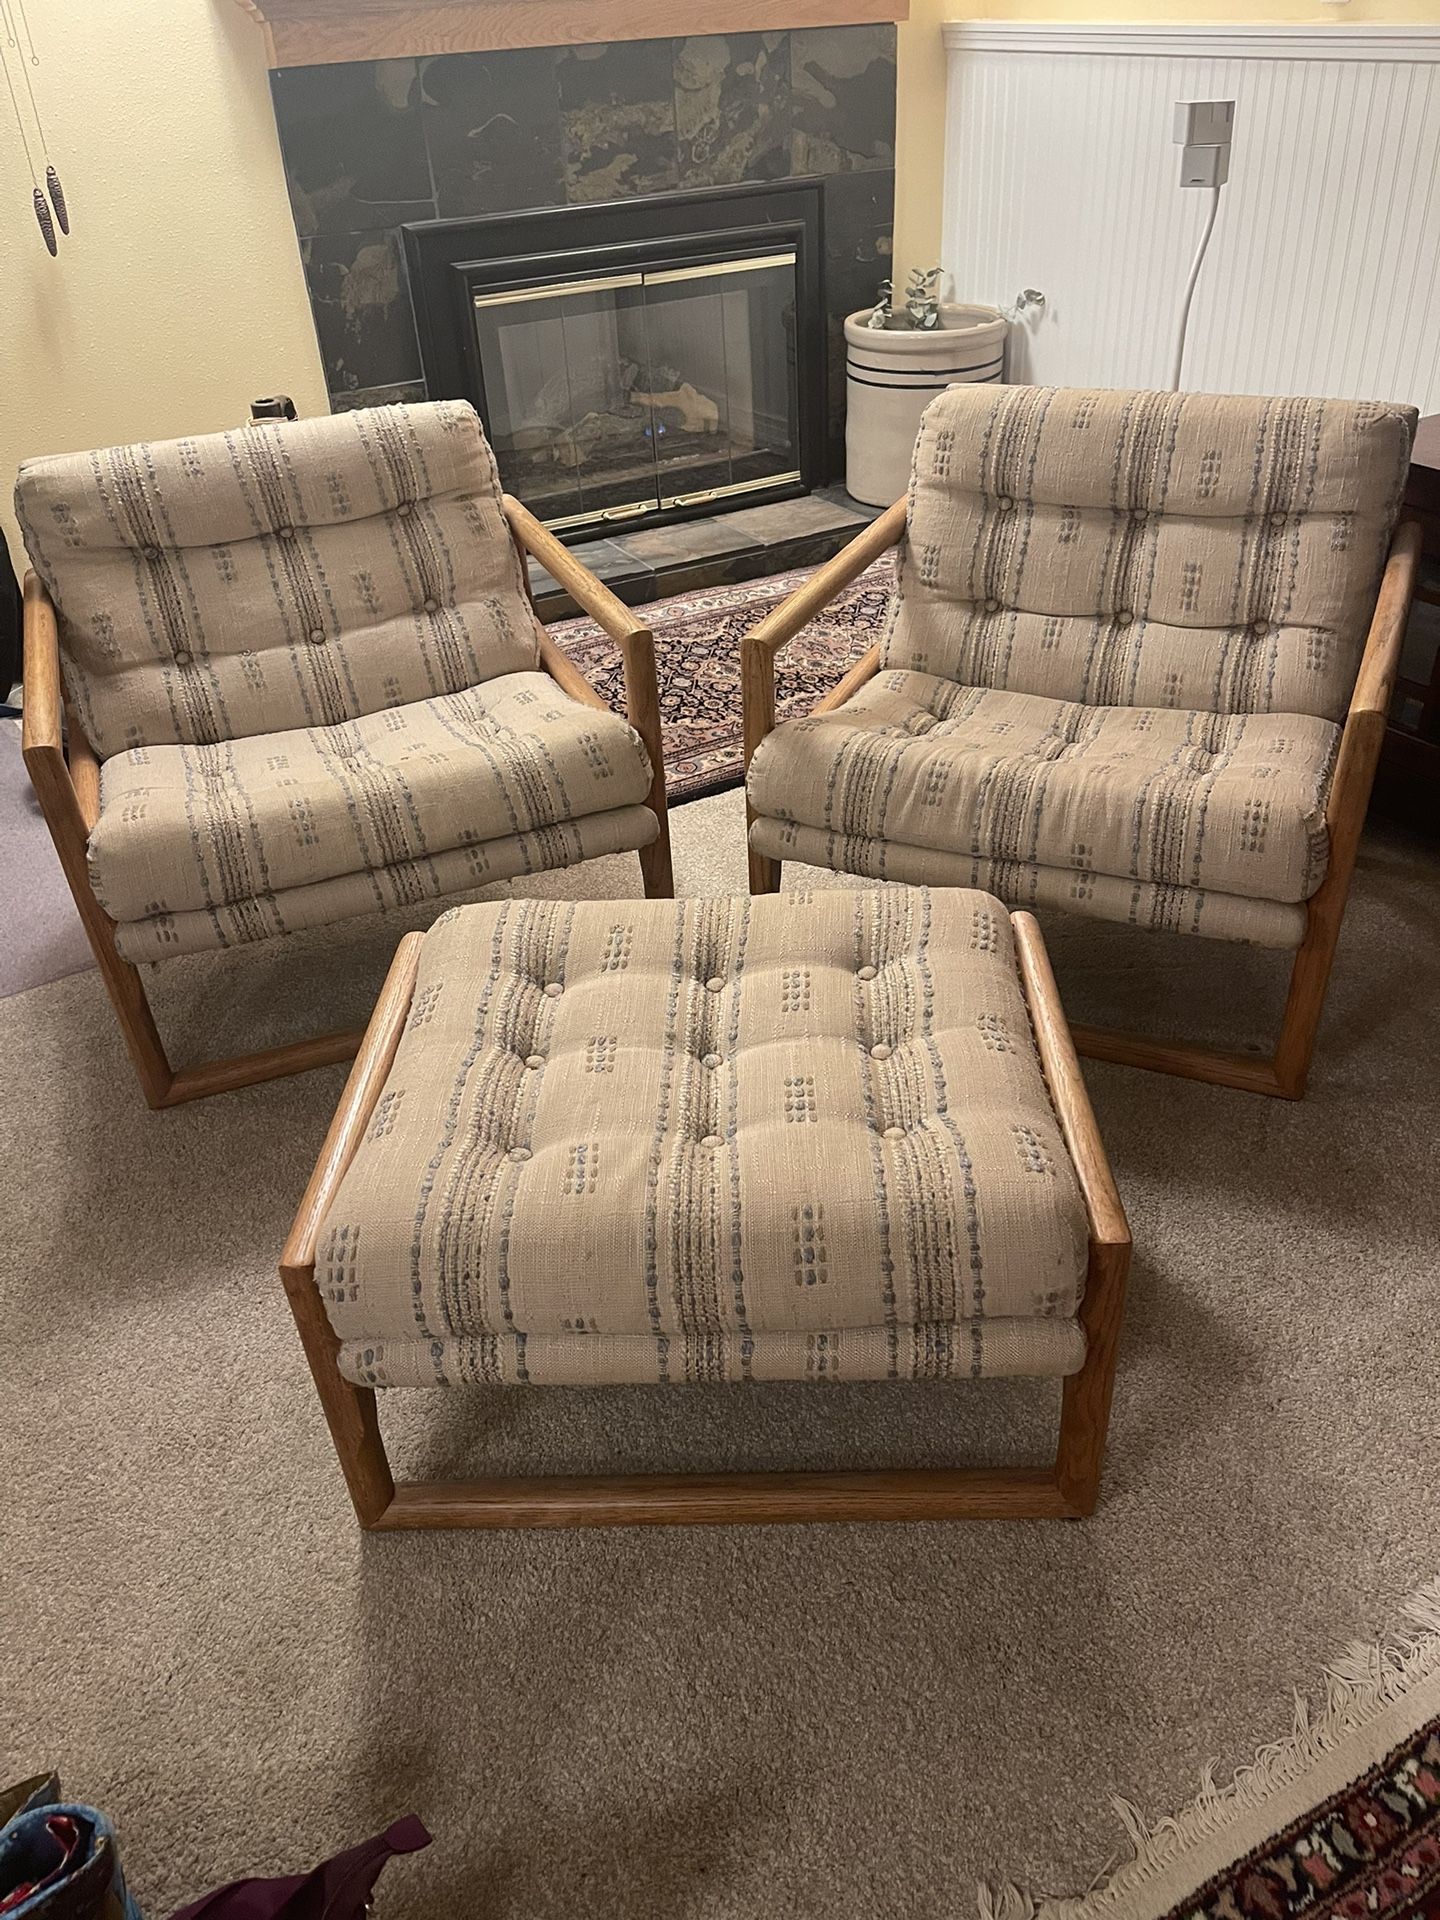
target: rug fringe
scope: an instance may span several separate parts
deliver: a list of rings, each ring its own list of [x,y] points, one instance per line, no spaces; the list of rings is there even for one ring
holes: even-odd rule
[[[1230,1823],[1238,1814],[1255,1810],[1376,1718],[1383,1709],[1402,1700],[1417,1683],[1440,1670],[1440,1576],[1427,1582],[1401,1606],[1401,1617],[1419,1633],[1398,1631],[1384,1642],[1351,1644],[1324,1671],[1324,1707],[1316,1717],[1305,1697],[1296,1691],[1294,1720],[1290,1736],[1260,1748],[1253,1761],[1238,1768],[1228,1785],[1217,1785],[1213,1760],[1203,1768],[1196,1798],[1181,1813],[1149,1822],[1135,1802],[1116,1795],[1111,1802],[1128,1838],[1132,1855],[1096,1891],[1076,1896],[1038,1895],[1007,1881],[983,1881],[976,1892],[980,1920],[1073,1920],[1099,1914],[1166,1872],[1186,1849]]]

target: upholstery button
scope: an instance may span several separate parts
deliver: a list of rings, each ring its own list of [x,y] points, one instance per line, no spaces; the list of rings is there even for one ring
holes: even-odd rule
[[[725,981],[721,976],[713,976],[705,982],[705,990],[712,993],[719,993],[724,989]]]
[[[324,629],[319,627],[310,629],[308,636],[309,641],[313,644],[323,644],[327,637]]]
[[[1271,623],[1263,618],[1257,618],[1251,622],[1250,631],[1259,637],[1269,634],[1271,630]]]
[[[524,1147],[516,1146],[509,1151],[508,1157],[511,1162],[520,1163],[528,1161],[531,1156],[530,1150]]]
[[[1132,623],[1133,615],[1127,610],[1117,610],[1113,616],[1113,621],[1116,626],[1122,628],[1128,627]]]
[[[161,550],[158,546],[152,545],[148,545],[143,550],[146,560],[155,561],[159,559]]]
[[[858,968],[857,978],[864,981],[871,981],[877,977],[878,969],[873,965],[866,965]]]
[[[1288,525],[1289,515],[1283,511],[1273,511],[1266,516],[1268,525],[1273,529],[1283,529]]]
[[[897,1141],[906,1139],[906,1130],[899,1126],[889,1126],[883,1130],[883,1137],[888,1140]]]
[[[1132,523],[1141,523],[1148,519],[1148,509],[1138,506],[1130,508],[1129,516]]]
[[[409,516],[412,510],[411,503],[407,501],[402,501],[398,503],[396,510],[397,514],[403,517]]]
[[[998,599],[992,598],[987,598],[983,604],[985,613],[993,615],[1001,611],[1001,603]]]
[[[431,615],[439,611],[439,604],[437,600],[432,597],[425,600],[423,604],[425,611]]]
[[[893,1050],[891,1046],[881,1042],[870,1049],[870,1058],[881,1061],[887,1060],[892,1056]]]
[[[707,1053],[703,1058],[702,1064],[709,1069],[715,1069],[722,1065],[722,1057],[714,1053]]]
[[[542,1067],[545,1063],[544,1057],[538,1054],[532,1054],[526,1058],[525,1064],[528,1069],[537,1070]]]
[[[177,666],[185,667],[191,664],[193,657],[191,651],[184,649],[178,649],[174,655],[174,661]]]
[[[295,529],[289,525],[282,525],[276,529],[278,537],[288,540],[294,538]]]
[[[564,988],[560,982],[553,981],[546,984],[543,990],[546,997],[557,998],[563,994]]]
[[[1006,494],[997,497],[996,504],[1001,511],[1009,511],[1015,506],[1014,498]]]
[[[723,1143],[720,1136],[712,1133],[704,1136],[699,1143],[704,1147],[711,1149],[720,1147]]]

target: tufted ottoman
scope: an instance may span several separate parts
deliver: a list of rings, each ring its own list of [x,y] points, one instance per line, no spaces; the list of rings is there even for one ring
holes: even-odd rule
[[[358,1516],[367,1527],[1085,1515],[1096,1501],[1130,1243],[1035,922],[980,891],[828,890],[754,898],[563,903],[522,900],[459,908],[402,942],[283,1256],[282,1274]],[[379,1434],[375,1388],[906,1380],[925,1383],[999,1374],[1065,1377],[1057,1461],[1044,1469],[674,1475],[395,1485]]]

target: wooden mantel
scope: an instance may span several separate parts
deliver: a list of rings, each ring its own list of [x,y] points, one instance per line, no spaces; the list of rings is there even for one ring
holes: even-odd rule
[[[282,67],[532,46],[571,46],[679,36],[896,21],[908,18],[910,0],[741,0],[429,0],[249,0],[237,1],[262,27],[270,66]]]

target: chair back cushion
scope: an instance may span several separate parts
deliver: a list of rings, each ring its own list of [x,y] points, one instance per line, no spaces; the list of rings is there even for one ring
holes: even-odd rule
[[[102,757],[136,746],[195,745],[338,722],[462,689],[537,664],[536,626],[502,510],[497,470],[474,410],[464,402],[363,409],[304,421],[253,424],[222,433],[31,460],[20,468],[16,506],[31,559],[57,604],[67,693],[93,746]]]
[[[926,409],[917,442],[898,588],[884,644],[884,666],[933,674],[967,685],[1029,693],[1098,706],[1150,706],[1225,713],[1294,712],[1339,720],[1348,704],[1405,480],[1416,412],[1405,406],[1310,399],[970,385],[949,388]]]

